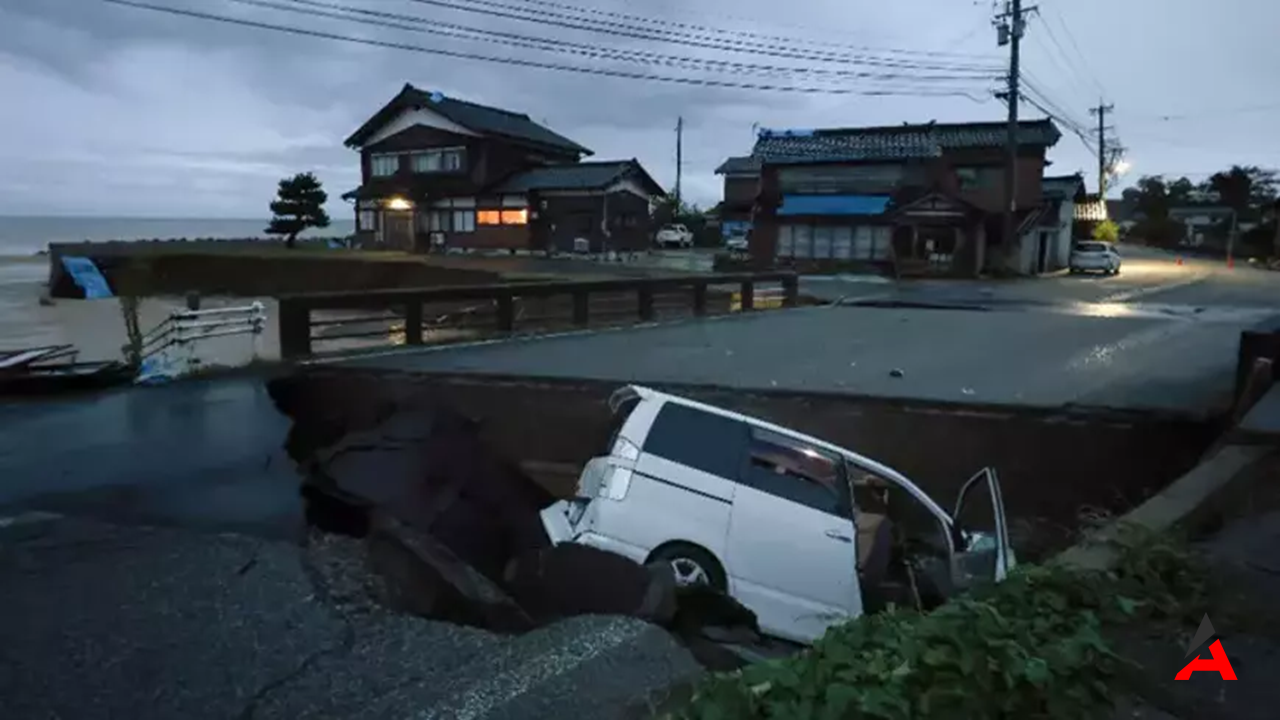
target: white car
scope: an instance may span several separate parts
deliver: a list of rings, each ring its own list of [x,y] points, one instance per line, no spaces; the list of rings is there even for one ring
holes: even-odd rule
[[[744,234],[734,234],[727,238],[725,242],[725,248],[730,251],[735,252],[747,252],[749,244],[748,237]]]
[[[661,248],[673,247],[680,248],[691,248],[693,245],[693,234],[683,224],[670,224],[662,227],[656,235],[656,244]]]
[[[1121,260],[1119,253],[1111,243],[1099,241],[1081,241],[1074,244],[1069,261],[1069,269],[1070,273],[1093,272],[1102,272],[1109,275],[1115,275],[1120,272]]]
[[[725,591],[755,612],[764,634],[810,644],[832,626],[888,604],[932,606],[979,580],[1001,581],[1014,566],[999,483],[993,469],[983,469],[960,490],[955,515],[949,514],[902,474],[854,452],[755,418],[632,384],[610,397],[615,427],[605,454],[586,463],[574,498],[553,504],[542,512],[542,522],[553,543],[576,542],[615,552],[645,564],[668,563],[680,584],[707,583]],[[985,508],[992,530],[981,534],[957,525],[956,516]]]

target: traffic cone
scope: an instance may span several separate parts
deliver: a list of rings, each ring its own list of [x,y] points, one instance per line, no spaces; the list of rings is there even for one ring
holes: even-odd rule
[[[1181,256],[1176,257],[1176,265],[1178,266],[1182,266],[1183,264],[1183,260]]]
[[[1234,258],[1232,257],[1228,257],[1227,262],[1227,268],[1229,269],[1233,269],[1234,267]]]

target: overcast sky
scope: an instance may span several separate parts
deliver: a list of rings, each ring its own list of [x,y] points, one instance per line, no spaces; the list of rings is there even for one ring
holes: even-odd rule
[[[178,217],[260,217],[279,177],[314,170],[332,193],[331,212],[350,214],[336,196],[359,184],[358,156],[341,141],[405,84],[526,113],[594,150],[598,159],[636,157],[667,188],[675,179],[675,123],[685,117],[684,195],[705,207],[721,199],[715,168],[726,156],[750,152],[754,126],[804,128],[937,121],[1001,120],[1005,106],[990,96],[993,80],[837,79],[840,88],[965,91],[977,98],[801,94],[669,84],[528,68],[305,37],[84,0],[0,0],[0,214],[76,214]],[[1280,10],[1275,0],[1039,0],[1043,12],[1029,20],[1023,63],[1037,89],[1081,125],[1094,122],[1088,110],[1103,95],[1114,104],[1115,133],[1129,150],[1130,180],[1147,173],[1191,174],[1195,180],[1232,163],[1280,167],[1280,98],[1276,97],[1280,44],[1273,41]],[[909,68],[822,65],[848,72],[995,75],[952,68],[1003,64],[1008,49],[996,46],[992,3],[964,0],[557,0],[561,4],[741,32],[786,36],[785,41],[723,35],[788,51],[835,52],[911,64]],[[813,86],[825,78],[761,77],[723,66],[713,73],[545,52],[306,16],[219,0],[145,0],[156,4],[344,35],[447,50],[633,72],[734,82]],[[814,63],[571,30],[401,0],[326,0],[351,6],[497,30],[622,49],[761,65],[812,67]],[[1063,140],[1049,152],[1055,174],[1085,170],[1090,188],[1096,188],[1096,159],[1065,127]],[[543,18],[571,11],[538,0]],[[479,0],[489,5],[527,6],[529,0]],[[1024,104],[1024,117],[1044,117],[1042,112]]]

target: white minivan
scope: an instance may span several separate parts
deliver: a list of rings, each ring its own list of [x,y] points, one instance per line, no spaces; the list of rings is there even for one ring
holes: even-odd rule
[[[619,553],[643,564],[669,563],[679,583],[707,583],[725,591],[755,612],[764,634],[810,644],[831,626],[888,604],[931,606],[981,580],[1000,582],[1014,565],[999,482],[993,469],[981,470],[962,486],[952,515],[900,473],[851,451],[771,423],[633,384],[620,389],[609,399],[615,422],[606,453],[589,461],[581,473],[576,496],[544,509],[541,520],[553,542],[576,542]],[[960,516],[985,518],[983,533],[956,523]]]

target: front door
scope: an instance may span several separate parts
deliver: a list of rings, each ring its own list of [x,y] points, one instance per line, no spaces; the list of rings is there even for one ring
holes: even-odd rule
[[[993,469],[985,468],[967,481],[960,491],[954,515],[954,540],[955,554],[952,565],[952,579],[955,587],[961,590],[983,582],[1002,582],[1014,565],[1001,491],[996,473]]]
[[[409,251],[414,250],[414,220],[412,211],[388,211],[383,212],[383,241],[389,249]]]
[[[798,642],[813,642],[829,627],[861,613],[854,528],[842,461],[788,436],[752,426],[748,454],[744,460],[734,498],[726,557],[736,597],[756,613],[764,632]]]

